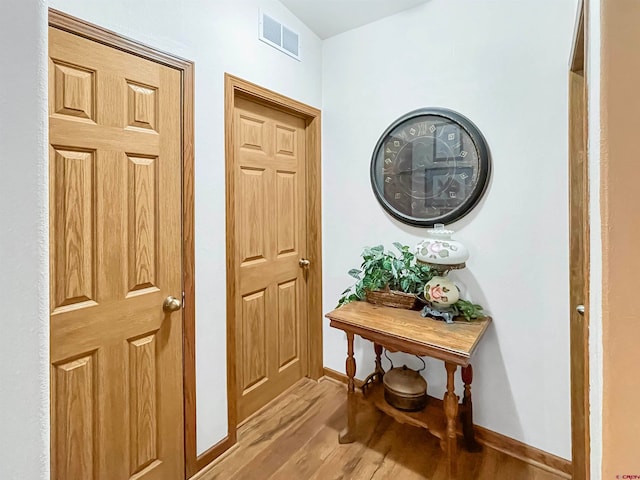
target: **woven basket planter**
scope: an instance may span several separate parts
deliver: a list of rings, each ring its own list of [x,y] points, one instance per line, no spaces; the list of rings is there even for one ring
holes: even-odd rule
[[[420,306],[418,299],[416,295],[398,291],[388,290],[366,290],[366,301],[373,304],[378,304],[397,308],[410,309],[414,309]]]

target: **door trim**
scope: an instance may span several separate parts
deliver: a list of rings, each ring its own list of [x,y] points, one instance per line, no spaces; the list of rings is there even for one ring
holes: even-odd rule
[[[182,92],[181,110],[182,154],[182,239],[184,303],[183,316],[183,351],[185,467],[187,479],[197,472],[196,427],[196,388],[195,365],[195,277],[194,220],[194,62],[182,58],[157,49],[49,7],[48,14],[48,22],[50,26],[175,69],[181,72]]]
[[[589,379],[590,375],[589,350],[589,302],[590,248],[589,201],[588,106],[587,46],[588,38],[588,0],[580,0],[578,5],[569,65],[569,179],[570,275],[570,325],[572,433],[572,467],[573,477],[577,480],[588,480],[590,476],[590,416]],[[582,242],[574,242],[573,229],[582,229]],[[583,316],[576,316],[575,309],[579,303],[586,307]],[[583,291],[575,291],[574,282],[579,282],[578,277],[582,275]],[[583,264],[575,264],[581,256]],[[582,322],[575,322],[571,317],[578,318]],[[575,211],[581,206],[580,211]]]
[[[237,439],[236,359],[235,297],[237,286],[235,255],[236,251],[234,242],[230,241],[234,235],[236,221],[233,197],[236,189],[232,166],[236,163],[233,129],[233,116],[236,96],[241,96],[277,109],[303,117],[305,121],[306,159],[307,163],[306,174],[308,199],[306,212],[307,228],[307,252],[314,268],[309,269],[307,281],[308,355],[307,376],[317,380],[323,376],[322,316],[322,246],[321,221],[321,112],[317,109],[232,75],[225,73],[225,150],[226,196],[227,308],[227,387],[228,409],[228,443],[231,447]]]

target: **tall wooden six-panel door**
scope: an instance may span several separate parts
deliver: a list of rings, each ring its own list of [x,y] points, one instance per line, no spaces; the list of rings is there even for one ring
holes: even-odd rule
[[[181,72],[51,27],[49,31],[49,137],[51,349],[52,480],[118,480],[122,479],[173,480],[184,477],[182,351],[182,313],[177,304],[182,294],[181,224]],[[171,295],[178,298],[164,310],[163,303]]]
[[[234,163],[235,191],[233,195],[236,222],[234,236],[238,285],[235,302],[237,416],[239,423],[307,374],[307,297],[305,261],[307,244],[306,205],[306,163],[305,120],[275,108],[241,97],[236,97],[234,112]]]

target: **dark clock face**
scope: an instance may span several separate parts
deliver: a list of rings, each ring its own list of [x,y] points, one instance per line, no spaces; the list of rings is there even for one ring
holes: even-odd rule
[[[444,109],[429,108],[414,111],[396,120],[383,134],[375,147],[371,164],[371,179],[374,193],[384,208],[396,218],[406,223],[418,226],[431,226],[437,223],[452,223],[466,214],[475,206],[484,192],[489,178],[490,166],[488,149],[483,136],[472,122],[458,113]]]

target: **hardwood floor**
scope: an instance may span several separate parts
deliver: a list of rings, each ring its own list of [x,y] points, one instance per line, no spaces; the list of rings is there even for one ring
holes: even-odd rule
[[[200,480],[446,480],[445,462],[437,439],[424,430],[400,424],[371,407],[363,407],[358,415],[358,434],[356,443],[345,445],[338,444],[338,432],[345,426],[346,390],[344,385],[325,378],[318,383],[305,378],[242,425],[238,432],[238,444],[197,478]],[[459,459],[459,480],[556,480],[563,478],[484,446],[482,453],[470,453],[461,449]]]

